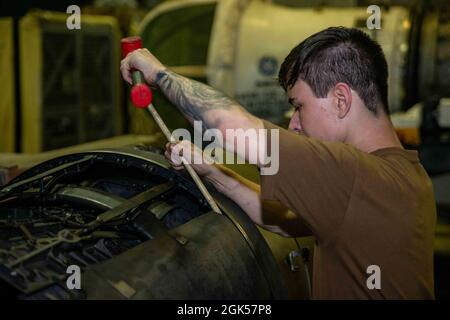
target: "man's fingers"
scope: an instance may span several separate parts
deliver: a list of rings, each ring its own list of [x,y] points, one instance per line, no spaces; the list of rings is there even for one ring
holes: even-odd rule
[[[172,167],[176,170],[180,170],[184,169],[182,159],[185,160],[192,165],[194,169],[199,175],[204,176],[211,172],[213,162],[209,163],[204,157],[202,150],[198,148],[193,144],[189,141],[185,140],[186,141],[172,142],[166,143],[164,155]]]
[[[184,140],[177,142],[170,142],[165,145],[167,152],[167,157],[174,165],[178,165],[182,164],[181,157],[183,157],[188,163],[193,164],[200,164],[204,163],[203,155],[202,151],[189,141]],[[209,163],[206,161],[207,164],[211,164]]]
[[[182,165],[182,162],[179,155],[176,153],[169,150],[167,151],[165,151],[164,155],[172,166],[178,166]]]
[[[180,152],[177,149],[177,144],[180,142],[168,142],[170,143],[166,144],[166,148],[170,151],[170,153],[176,152]]]
[[[122,77],[125,79],[123,80],[127,81],[131,86],[132,82],[129,65],[128,64],[125,57],[125,59],[121,61],[120,72],[121,70]]]

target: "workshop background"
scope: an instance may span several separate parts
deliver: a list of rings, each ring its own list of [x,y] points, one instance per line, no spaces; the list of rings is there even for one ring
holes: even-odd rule
[[[423,164],[433,181],[438,211],[435,247],[435,284],[437,299],[450,298],[450,7],[449,1],[366,0],[241,0],[237,1],[199,0],[170,1],[146,0],[94,0],[1,1],[0,9],[0,187],[27,169],[46,160],[70,153],[102,148],[115,148],[138,143],[146,145],[156,151],[165,144],[164,137],[147,111],[134,108],[129,101],[129,88],[121,78],[119,70],[121,37],[140,35],[145,46],[165,64],[178,73],[212,85],[234,98],[255,115],[286,127],[292,111],[276,79],[280,65],[290,49],[308,36],[327,27],[340,25],[360,28],[382,44],[389,66],[389,98],[392,120],[404,145],[418,150]],[[171,130],[189,126],[180,114],[160,93],[154,91],[154,104]],[[368,30],[366,22],[369,16],[367,9],[371,4],[381,7],[381,29]],[[66,23],[71,14],[65,11],[75,3],[81,10],[81,29],[69,30]],[[252,165],[232,165],[232,169],[253,180],[258,181],[258,171]],[[279,239],[263,233],[276,256],[275,242],[287,248]],[[299,239],[306,246],[311,245],[313,239]]]

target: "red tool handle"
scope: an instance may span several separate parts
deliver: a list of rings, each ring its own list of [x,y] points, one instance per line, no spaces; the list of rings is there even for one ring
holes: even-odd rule
[[[141,108],[147,108],[147,106],[151,104],[153,96],[151,91],[149,87],[145,82],[145,80],[141,72],[137,70],[132,70],[132,81],[133,85],[131,89],[130,96],[132,102],[136,107]],[[121,39],[121,43],[122,57],[124,58],[131,52],[137,49],[142,48],[142,39],[138,36],[134,36]]]

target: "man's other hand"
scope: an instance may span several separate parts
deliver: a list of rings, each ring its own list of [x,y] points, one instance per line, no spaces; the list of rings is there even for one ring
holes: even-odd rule
[[[141,48],[143,49],[138,49],[128,54],[121,62],[120,71],[121,69],[122,77],[130,84],[132,84],[131,72],[133,69],[138,70],[142,72],[147,83],[156,88],[155,82],[157,74],[161,71],[165,70],[166,68],[147,48]]]
[[[183,156],[188,163],[190,163],[193,168],[199,176],[205,177],[210,175],[214,172],[219,171],[213,164],[213,160],[207,157],[203,153],[200,149],[190,142],[186,140],[185,141],[175,142],[170,142],[166,144],[166,150],[164,154],[166,158],[172,167],[176,170],[180,170],[184,168],[181,158]]]

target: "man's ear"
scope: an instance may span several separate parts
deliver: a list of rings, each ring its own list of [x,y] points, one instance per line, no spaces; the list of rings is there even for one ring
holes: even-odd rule
[[[351,89],[348,84],[342,82],[338,82],[334,87],[332,93],[334,97],[336,102],[337,114],[340,119],[342,119],[347,115],[350,110],[352,103],[352,93]]]

